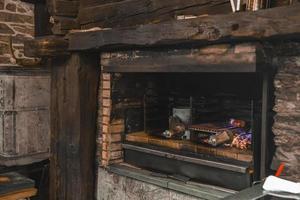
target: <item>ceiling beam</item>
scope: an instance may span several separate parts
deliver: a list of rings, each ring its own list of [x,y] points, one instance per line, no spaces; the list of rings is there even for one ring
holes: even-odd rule
[[[126,28],[120,28],[105,30],[97,30],[77,32],[69,35],[70,42],[69,45],[69,50],[109,50],[132,47],[140,47],[138,46],[149,47],[167,45],[190,44],[196,45],[199,44],[205,44],[240,41],[258,41],[282,38],[295,39],[300,39],[300,4],[291,6],[270,9],[253,12],[243,12],[224,15],[214,15],[185,20],[176,20],[163,23],[143,25]]]

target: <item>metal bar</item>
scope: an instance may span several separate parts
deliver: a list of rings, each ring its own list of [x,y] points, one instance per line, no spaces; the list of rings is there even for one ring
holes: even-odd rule
[[[261,116],[262,114],[261,121],[261,153],[260,162],[261,160],[260,167],[260,178],[262,179],[266,177],[266,167],[267,157],[268,137],[267,138],[268,131],[268,110],[269,92],[270,88],[269,83],[269,74],[268,72],[264,72],[263,74],[262,93],[262,111]]]
[[[179,160],[192,163],[221,169],[231,171],[242,173],[247,173],[248,169],[248,167],[235,165],[231,164],[213,161],[208,160],[204,159],[189,157],[177,154],[151,149],[129,144],[122,144],[123,148],[132,150],[142,152],[172,159]]]

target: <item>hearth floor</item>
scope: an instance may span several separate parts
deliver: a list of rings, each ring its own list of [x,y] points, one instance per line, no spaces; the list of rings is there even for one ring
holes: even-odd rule
[[[204,154],[221,157],[234,159],[236,160],[248,162],[252,162],[253,158],[253,152],[250,150],[241,150],[236,148],[230,147],[212,147],[201,144],[197,144],[191,141],[186,140],[182,140],[166,139],[151,135],[147,133],[143,132],[137,132],[133,133],[127,134],[125,140],[128,142],[132,142],[136,143],[153,145],[177,150],[181,150],[190,152],[195,153]]]

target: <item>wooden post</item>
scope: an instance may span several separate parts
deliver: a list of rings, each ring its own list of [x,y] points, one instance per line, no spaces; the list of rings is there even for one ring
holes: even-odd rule
[[[53,59],[52,68],[51,99],[51,143],[50,178],[50,200],[94,200],[95,164],[96,130],[97,93],[100,74],[99,57],[91,53],[87,54],[72,53],[69,57],[57,58]]]

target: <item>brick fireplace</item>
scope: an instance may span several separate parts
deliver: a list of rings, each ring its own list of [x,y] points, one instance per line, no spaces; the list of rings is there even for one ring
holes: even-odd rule
[[[228,167],[227,159],[238,161],[239,158],[253,160],[244,168],[249,179],[238,180],[247,185],[272,173],[280,162],[284,162],[286,167],[283,176],[294,180],[298,180],[298,125],[296,121],[298,114],[298,93],[297,86],[299,78],[299,37],[298,5],[286,8],[269,9],[265,11],[236,13],[228,15],[202,16],[187,20],[175,20],[159,23],[112,29],[102,27],[89,30],[75,30],[65,38],[44,38],[31,42],[32,54],[48,57],[57,52],[51,62],[53,69],[52,77],[51,166],[51,193],[53,197],[73,199],[92,199],[95,176],[93,169],[94,163],[95,132],[97,134],[99,160],[97,187],[98,199],[194,199],[190,196],[201,196],[205,199],[218,199],[235,192],[224,185],[199,177],[195,177],[195,171],[188,168],[182,173],[178,173],[187,162],[199,166],[212,164],[212,158],[218,161],[218,165],[210,168],[220,168],[220,163]],[[216,147],[180,138],[164,138],[170,130],[168,119],[173,116],[174,108],[178,108],[177,103],[192,109],[191,123],[184,130],[209,121],[213,113],[204,112],[207,105],[222,105],[216,115],[225,114],[227,118],[248,122],[253,138],[259,138],[261,141],[251,140],[250,148],[233,151],[230,143],[228,152],[221,150],[221,145]],[[244,105],[248,117],[239,116],[228,111],[236,110],[230,107],[232,98],[239,100],[232,105]],[[150,109],[149,100],[155,100],[154,105],[161,105],[164,109]],[[151,125],[149,116],[152,111],[160,114],[154,114],[155,123]],[[217,119],[228,124],[229,120],[218,116]],[[166,159],[167,166],[160,164],[161,157]],[[97,131],[95,130],[96,110],[98,110]],[[214,98],[224,102],[214,104]],[[188,195],[175,194],[174,190]],[[150,99],[149,95],[162,97]],[[197,82],[201,83],[198,91]],[[221,173],[215,171],[216,177]],[[157,127],[160,131],[152,131]]]
[[[272,110],[274,103],[272,82],[275,69],[272,63],[272,57],[264,45],[257,43],[225,44],[189,49],[174,49],[163,51],[152,50],[103,53],[101,57],[101,65],[102,69],[99,100],[98,123],[99,141],[101,148],[101,165],[108,168],[114,164],[127,163],[142,169],[148,169],[163,173],[179,175],[204,183],[223,187],[238,190],[251,186],[252,181],[259,180],[267,174],[272,173],[271,162],[274,152],[272,126],[274,114]],[[228,143],[215,146],[204,144],[192,138],[195,133],[190,135],[190,139],[167,139],[163,137],[164,130],[168,130],[170,116],[174,107],[190,107],[192,111],[191,124],[203,125],[209,122],[227,122],[232,118],[245,121],[252,136],[250,143],[246,148],[232,147]],[[213,178],[214,174],[223,178]]]
[[[243,72],[235,73],[233,68],[227,67],[227,74],[222,72],[217,73],[207,71],[203,72],[185,73],[179,60],[176,60],[176,55],[171,57],[178,63],[175,73],[170,65],[157,74],[152,71],[161,59],[160,55],[168,55],[168,53],[158,53],[150,59],[149,63],[145,52],[140,51],[130,52],[123,52],[103,53],[101,57],[101,65],[102,69],[99,100],[98,121],[98,128],[101,156],[101,166],[108,168],[117,164],[128,163],[146,169],[162,170],[164,172],[174,172],[170,170],[166,170],[162,167],[152,167],[156,164],[161,165],[166,161],[158,161],[150,154],[152,149],[156,155],[156,150],[172,152],[169,157],[181,151],[188,152],[194,151],[201,154],[250,163],[247,169],[250,174],[247,187],[251,185],[252,181],[261,179],[261,167],[265,165],[265,175],[272,174],[280,162],[284,162],[286,167],[283,176],[292,180],[298,180],[298,140],[297,131],[298,101],[299,91],[297,85],[299,81],[299,44],[291,42],[285,44],[281,43],[273,44],[266,43],[262,44],[252,43],[232,45],[214,45],[192,50],[189,56],[178,57],[182,60],[186,58],[193,60],[193,53],[197,52],[197,62],[206,67],[201,61],[201,56],[205,57],[207,62],[211,61],[216,70],[223,69],[222,58],[227,58],[225,65],[230,66],[240,65],[239,69],[246,65]],[[223,83],[224,87],[219,88],[237,87],[240,95],[246,94],[247,101],[241,102],[244,106],[252,103],[252,111],[256,110],[251,117],[256,119],[255,130],[252,137],[256,134],[256,139],[259,144],[252,140],[252,147],[247,150],[233,151],[218,147],[214,148],[180,140],[164,139],[147,133],[147,123],[145,107],[145,95],[149,89],[156,90],[158,96],[162,95],[164,86],[168,84],[172,76],[177,89],[181,87],[187,90],[198,82],[200,86],[195,87],[202,91],[200,95],[205,96],[205,88],[215,88],[209,80],[225,81],[234,80],[232,84]],[[172,114],[168,111],[169,105],[159,102],[167,108],[159,107],[157,118],[154,122],[168,130],[168,117]],[[263,76],[264,72],[268,74],[270,85],[266,87]],[[136,146],[150,150],[143,153],[134,150]],[[246,117],[232,114],[232,117],[249,121]],[[264,98],[262,94],[265,86],[270,94]],[[229,102],[230,109],[236,105],[237,101]],[[267,97],[267,107],[263,108],[263,99]],[[265,127],[266,134],[262,139],[261,134]],[[264,155],[265,163],[254,159],[260,159]],[[286,49],[292,47],[294,50],[287,53]],[[211,117],[208,113],[203,113],[207,115],[206,122]],[[189,98],[182,100],[189,105]],[[251,99],[259,98],[255,104]],[[196,63],[190,61],[191,67]],[[172,166],[180,168],[181,164]],[[199,178],[201,183],[207,183]],[[253,73],[249,69],[258,71]],[[230,188],[234,190],[243,188]],[[167,113],[162,118],[163,112]],[[180,50],[174,50],[179,54]],[[214,62],[220,62],[216,66]],[[151,166],[147,166],[151,163],[155,163]],[[266,150],[261,148],[267,146]],[[254,63],[252,67],[249,63]]]

